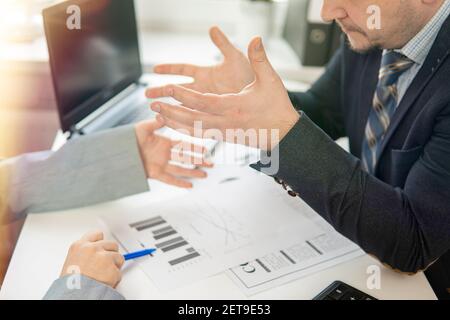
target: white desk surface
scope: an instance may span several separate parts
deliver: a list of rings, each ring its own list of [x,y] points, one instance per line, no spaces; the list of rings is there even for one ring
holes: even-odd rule
[[[21,234],[0,293],[0,299],[41,299],[53,281],[58,277],[70,245],[86,232],[103,228],[97,217],[101,213],[108,212],[109,208],[119,206],[125,210],[130,210],[150,201],[168,199],[190,192],[166,186],[158,182],[151,181],[151,193],[138,195],[117,201],[92,207],[59,213],[29,216]],[[421,272],[413,277],[397,273],[382,266],[374,259],[366,255],[356,259],[312,275],[252,296],[251,299],[311,299],[335,280],[341,280],[379,299],[437,299],[424,276]],[[127,299],[248,299],[224,273],[167,293],[161,293],[139,267],[132,262],[123,269],[123,279],[118,289]],[[368,278],[367,267],[379,264],[381,271],[381,290],[368,290],[366,284]],[[208,181],[204,180],[194,184],[199,188],[208,186]],[[108,238],[112,237],[106,232]]]

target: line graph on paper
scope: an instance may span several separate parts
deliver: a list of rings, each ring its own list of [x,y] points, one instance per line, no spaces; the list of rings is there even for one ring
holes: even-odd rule
[[[190,226],[197,234],[205,239],[215,239],[217,245],[223,248],[227,252],[234,250],[247,245],[252,237],[248,233],[248,228],[243,221],[240,221],[236,216],[231,214],[225,210],[217,208],[207,201],[205,201],[202,208],[190,208],[186,213],[191,217]]]

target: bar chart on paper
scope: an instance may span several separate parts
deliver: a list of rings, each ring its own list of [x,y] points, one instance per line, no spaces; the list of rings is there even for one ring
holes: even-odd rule
[[[135,230],[138,234],[137,238],[140,244],[144,248],[146,248],[154,246],[163,255],[168,265],[174,269],[194,263],[201,258],[201,254],[184,238],[179,234],[175,228],[168,224],[166,220],[160,216],[158,216],[131,224],[128,226]]]
[[[270,192],[261,191],[249,192],[250,186],[261,181],[252,181],[247,182],[232,182],[221,188],[222,193],[212,192],[199,192],[176,200],[150,204],[125,214],[121,212],[110,212],[102,219],[123,247],[129,251],[139,250],[145,248],[154,247],[158,249],[153,257],[145,257],[137,261],[139,265],[157,287],[164,291],[176,288],[222,272],[239,264],[260,257],[269,252],[315,236],[321,232],[316,226],[294,208],[286,204],[280,197],[272,196]],[[247,194],[238,202],[231,201],[223,193],[230,195],[236,193]],[[262,193],[264,194],[265,202],[261,203]]]

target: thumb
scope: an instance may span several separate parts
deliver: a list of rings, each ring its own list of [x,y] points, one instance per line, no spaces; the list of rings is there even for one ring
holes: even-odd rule
[[[157,117],[157,119],[149,122],[149,128],[151,131],[155,131],[164,127],[165,125],[164,121],[160,118]]]
[[[250,62],[255,73],[257,79],[264,79],[265,77],[272,76],[275,72],[273,68],[268,59],[261,37],[255,37],[251,42],[248,49],[248,54]]]
[[[210,37],[213,42],[215,45],[221,52],[225,57],[227,57],[231,55],[237,51],[236,47],[232,44],[225,34],[223,33],[221,29],[216,26],[215,26],[210,29]]]
[[[158,119],[158,116],[156,120],[154,120],[141,122],[140,124],[143,128],[145,131],[147,135],[149,135],[153,134],[156,130],[160,129],[165,126],[165,125],[163,121]]]

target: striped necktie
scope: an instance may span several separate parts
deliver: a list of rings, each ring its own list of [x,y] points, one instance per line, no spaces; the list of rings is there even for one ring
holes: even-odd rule
[[[372,106],[366,127],[362,150],[362,161],[364,169],[368,172],[373,174],[375,170],[378,153],[380,149],[381,144],[391,122],[392,117],[398,104],[397,83],[400,76],[412,66],[414,62],[403,55],[393,51],[387,51],[383,56],[380,70],[378,84],[375,93]]]

